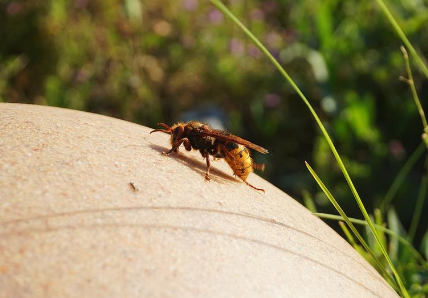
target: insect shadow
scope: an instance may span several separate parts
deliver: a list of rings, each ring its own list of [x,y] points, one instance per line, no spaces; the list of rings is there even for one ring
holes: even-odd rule
[[[178,153],[174,153],[169,156],[163,156],[166,158],[172,159],[186,165],[191,169],[197,173],[204,177],[205,173],[206,164],[205,162],[196,160],[195,158],[184,154]],[[223,180],[232,181],[236,183],[240,182],[231,175],[233,174],[227,174],[224,172],[213,167],[211,167],[210,173],[214,175],[211,178],[212,180],[225,181]],[[154,144],[150,144],[149,147],[156,151],[157,151],[161,154],[162,152],[166,152],[170,149]]]

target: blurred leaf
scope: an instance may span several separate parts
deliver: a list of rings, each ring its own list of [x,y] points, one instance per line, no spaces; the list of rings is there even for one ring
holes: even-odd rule
[[[6,89],[8,88],[8,84],[7,83],[9,79],[13,77],[23,69],[26,67],[29,61],[28,60],[25,56],[21,55],[22,56],[13,57],[4,61],[0,61],[0,101],[7,101],[7,98],[4,98],[4,94]]]
[[[428,258],[428,230],[426,230],[421,243],[421,250],[427,260]]]
[[[306,207],[306,208],[312,212],[317,212],[317,209],[314,201],[309,191],[305,190],[303,190],[302,193],[303,200]]]
[[[375,126],[375,102],[370,95],[366,95],[363,97],[358,96],[356,92],[349,92],[346,97],[347,106],[344,110],[345,115],[352,130],[358,138],[367,142],[372,143],[378,140],[379,136],[378,132]]]
[[[50,76],[46,81],[46,101],[48,105],[53,106],[61,107],[65,107],[65,96],[63,92],[64,89],[62,85],[62,81],[57,77],[53,76]]]
[[[333,27],[332,14],[335,9],[334,5],[336,1],[320,1],[316,2],[318,6],[316,16],[316,22],[317,26],[316,27],[318,31],[320,42],[321,40],[322,47],[329,47],[331,40],[333,37],[332,30],[333,32]]]
[[[338,222],[341,228],[349,242],[358,253],[367,261],[374,267],[378,269],[379,271],[381,269],[376,267],[378,267],[372,256],[361,246],[357,243],[352,235],[351,231],[347,228],[346,224],[342,222]]]
[[[143,10],[142,9],[142,4],[141,0],[125,0],[125,5],[126,11],[131,22],[135,24],[135,25],[139,25],[141,22],[143,17],[142,14]]]
[[[387,215],[388,221],[388,227],[397,234],[405,238],[407,237],[407,234],[400,221],[396,212],[394,208],[389,208]],[[389,247],[391,259],[396,262],[399,258],[399,242],[397,238],[391,238],[390,240]]]
[[[379,209],[375,209],[374,212],[374,223],[380,226],[384,226],[384,220],[383,220],[381,212],[380,213]],[[385,233],[381,230],[377,230],[377,233],[379,238],[381,242],[384,247],[388,247],[388,245]],[[391,259],[393,259],[392,256]]]

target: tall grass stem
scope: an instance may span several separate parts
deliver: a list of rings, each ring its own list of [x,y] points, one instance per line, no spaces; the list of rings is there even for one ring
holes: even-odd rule
[[[402,41],[409,50],[417,62],[420,69],[428,79],[428,69],[427,67],[418,54],[404,33],[387,7],[383,1],[384,0],[376,0],[378,4],[381,8],[383,12],[386,16]]]
[[[378,235],[357,191],[332,141],[328,133],[320,119],[307,99],[300,89],[294,82],[285,70],[267,49],[246,27],[220,0],[210,0],[217,8],[237,25],[271,61],[280,72],[286,79],[301,98],[307,106],[322,132],[332,152],[335,157],[340,168],[341,169],[362,213],[370,228],[378,244],[392,271],[400,289],[400,291],[404,297],[409,297],[403,283]],[[427,71],[427,79],[428,77],[428,69]]]

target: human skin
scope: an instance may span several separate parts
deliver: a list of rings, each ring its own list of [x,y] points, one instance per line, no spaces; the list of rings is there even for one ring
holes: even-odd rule
[[[0,297],[308,297],[398,297],[377,272],[336,233],[292,198],[255,174],[250,175],[248,182],[267,191],[262,194],[231,175],[232,171],[224,161],[213,161],[209,181],[204,180],[205,162],[197,151],[189,152],[182,149],[178,154],[165,156],[160,153],[170,149],[169,136],[163,133],[149,134],[150,128],[103,116],[76,111],[32,105],[0,104]]]

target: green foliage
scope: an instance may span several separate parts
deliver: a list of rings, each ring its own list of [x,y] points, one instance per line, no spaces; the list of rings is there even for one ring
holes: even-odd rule
[[[0,101],[43,104],[96,112],[152,126],[157,122],[171,123],[181,119],[185,113],[209,106],[220,108],[226,114],[225,125],[229,130],[269,149],[270,156],[254,156],[257,161],[266,163],[265,178],[295,197],[302,197],[312,210],[333,212],[329,201],[307,174],[303,161],[308,160],[350,216],[358,217],[360,213],[346,182],[326,140],[318,130],[311,115],[296,93],[245,34],[207,2],[192,0],[171,1],[127,0],[73,0],[19,1],[7,0],[0,3]],[[424,259],[416,256],[414,247],[418,247],[426,259],[428,255],[428,217],[423,216],[426,205],[426,172],[422,157],[427,154],[419,140],[428,147],[428,128],[419,124],[427,105],[428,83],[421,53],[428,53],[428,5],[423,1],[341,1],[333,0],[273,1],[237,0],[227,3],[230,9],[267,48],[286,70],[309,100],[331,136],[367,210],[378,225],[386,224],[399,238],[378,229],[377,240],[369,233],[364,237],[374,256],[370,256],[347,234],[350,242],[380,270],[373,258],[378,258],[381,266],[387,266],[380,246],[386,247],[391,260],[409,293],[415,297],[427,297],[428,268]],[[406,63],[399,48],[403,42],[410,51],[410,63]],[[405,238],[413,244],[412,250],[400,240]]]

